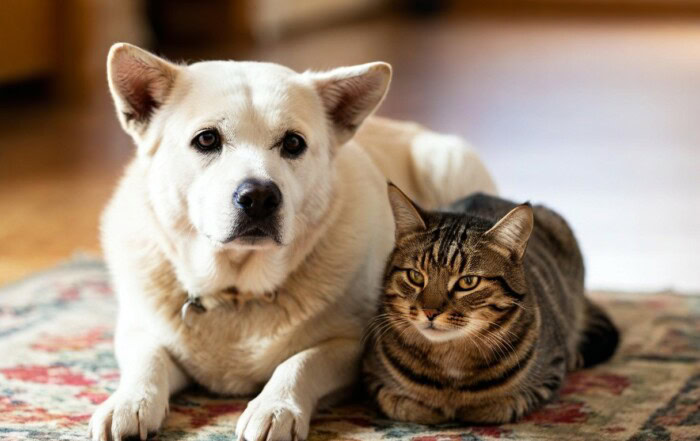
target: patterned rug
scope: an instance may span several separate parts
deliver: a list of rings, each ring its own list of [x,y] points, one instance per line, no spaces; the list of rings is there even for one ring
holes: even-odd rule
[[[512,439],[529,440],[700,440],[700,297],[687,297],[668,294],[643,295],[600,293],[594,296],[604,304],[622,330],[623,345],[612,362],[568,377],[559,399],[520,423],[500,426],[467,427],[458,425],[430,426],[397,423],[381,418],[368,406],[358,403],[319,412],[312,421],[310,440],[386,440],[439,441]],[[96,260],[80,259],[0,289],[0,440],[86,440],[88,421],[95,406],[107,398],[117,385],[119,376],[111,344],[116,305],[103,264]],[[216,397],[199,390],[190,390],[173,398],[169,417],[157,440],[231,440],[237,418],[245,407],[245,400]]]

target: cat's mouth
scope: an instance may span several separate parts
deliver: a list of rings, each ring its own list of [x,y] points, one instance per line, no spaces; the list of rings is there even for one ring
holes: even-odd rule
[[[417,324],[416,328],[424,337],[431,341],[436,342],[443,342],[451,340],[459,337],[460,333],[452,329],[447,328],[447,329],[439,327],[439,325],[433,322],[430,322],[422,324]]]
[[[424,325],[419,327],[419,330],[426,335],[439,335],[443,334],[447,332],[447,330],[439,328],[434,322],[429,322]]]

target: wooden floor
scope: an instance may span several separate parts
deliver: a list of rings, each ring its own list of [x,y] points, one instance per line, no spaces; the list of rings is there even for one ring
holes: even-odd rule
[[[287,39],[282,43],[240,52],[212,49],[190,56],[264,59],[283,63],[297,69],[322,68],[381,59],[394,64],[395,77],[389,97],[379,114],[420,121],[434,128],[466,136],[481,152],[506,197],[545,203],[565,214],[577,231],[587,257],[589,286],[597,288],[700,291],[700,107],[700,22],[697,18],[593,19],[467,17],[420,20],[409,18],[378,19],[330,28]],[[0,282],[12,280],[64,259],[78,250],[98,253],[97,230],[99,214],[132,150],[129,140],[119,129],[103,82],[100,89],[92,91],[92,103],[74,107],[47,102],[0,108]]]

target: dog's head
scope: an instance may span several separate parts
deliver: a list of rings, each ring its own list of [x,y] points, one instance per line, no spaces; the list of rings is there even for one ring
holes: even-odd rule
[[[186,66],[174,64],[129,44],[114,44],[108,58],[109,85],[122,126],[134,139],[147,176],[146,190],[158,218],[181,231],[194,231],[209,238],[215,245],[227,248],[262,248],[286,245],[292,242],[301,229],[318,221],[329,202],[333,180],[332,162],[337,149],[351,138],[360,124],[381,102],[387,90],[391,75],[390,65],[377,62],[318,73],[312,72],[298,73],[279,65],[269,63],[222,61],[201,62]]]

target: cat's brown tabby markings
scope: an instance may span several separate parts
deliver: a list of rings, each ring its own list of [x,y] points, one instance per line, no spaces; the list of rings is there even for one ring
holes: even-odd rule
[[[395,187],[390,185],[389,194],[397,225],[396,247],[387,265],[382,302],[378,314],[368,332],[363,374],[368,389],[384,413],[394,419],[427,423],[437,423],[454,420],[478,423],[500,423],[514,421],[551,399],[557,392],[567,371],[604,361],[613,354],[618,342],[617,330],[603,311],[584,297],[584,268],[577,242],[566,223],[559,215],[541,206],[519,205],[491,196],[475,195],[453,205],[448,212],[424,212]]]

